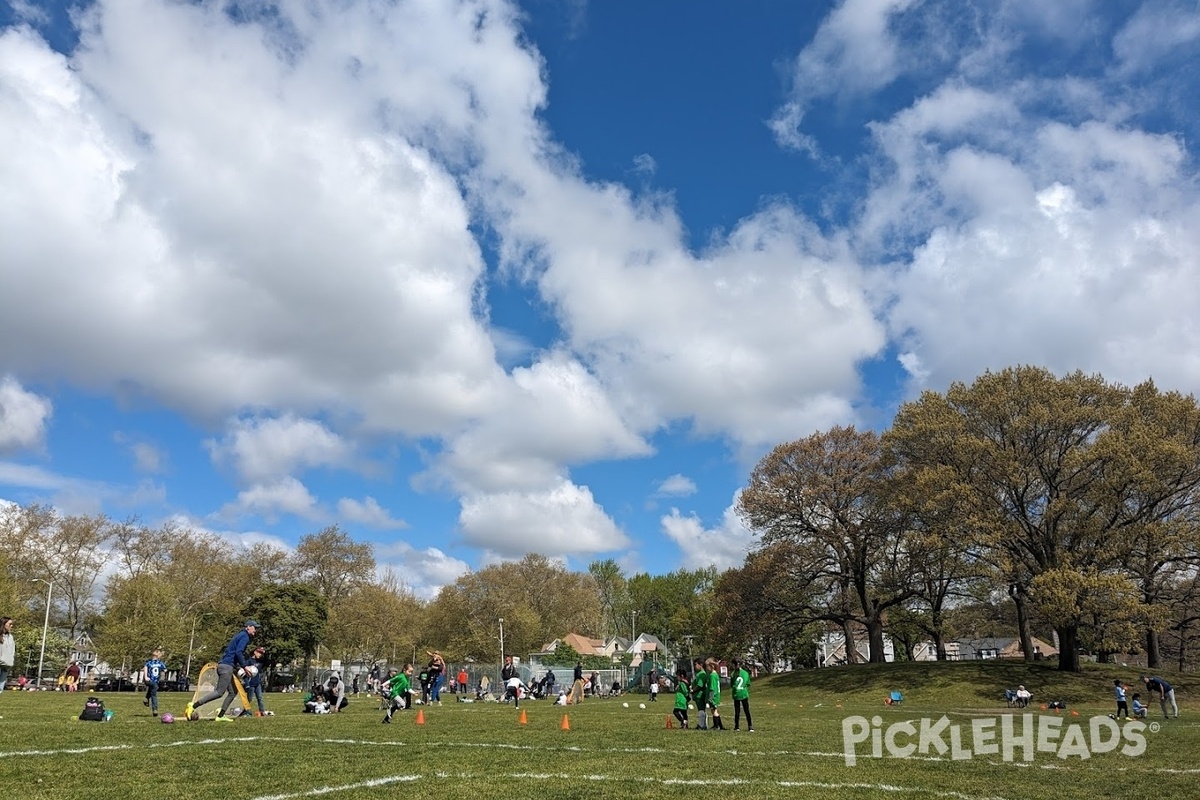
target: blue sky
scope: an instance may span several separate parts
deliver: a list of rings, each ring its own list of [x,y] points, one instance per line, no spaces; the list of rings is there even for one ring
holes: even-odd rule
[[[72,6],[10,1],[0,7],[0,457],[0,499],[157,523],[170,519],[229,539],[286,546],[336,521],[427,596],[465,570],[537,550],[577,568],[610,556],[635,571],[737,565],[753,541],[732,510],[749,470],[769,447],[841,423],[882,429],[905,398],[1011,364],[1029,363],[1194,392],[1200,387],[1200,210],[1195,143],[1200,137],[1200,9],[1195,2],[854,0],[838,3],[441,0],[243,3],[112,0]]]

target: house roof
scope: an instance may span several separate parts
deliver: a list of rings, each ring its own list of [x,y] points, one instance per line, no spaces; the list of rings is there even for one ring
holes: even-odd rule
[[[604,647],[604,641],[599,639],[594,639],[575,633],[568,633],[560,639],[561,643],[566,644],[570,646],[582,655],[594,655],[599,653]]]

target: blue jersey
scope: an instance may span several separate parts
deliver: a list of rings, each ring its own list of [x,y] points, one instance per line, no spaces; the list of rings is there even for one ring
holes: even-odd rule
[[[145,663],[145,672],[147,682],[158,683],[167,670],[167,665],[159,659],[153,658]]]
[[[245,657],[245,651],[249,646],[251,637],[248,631],[244,629],[233,637],[222,656],[219,663],[227,664],[237,666],[245,666],[248,662]]]

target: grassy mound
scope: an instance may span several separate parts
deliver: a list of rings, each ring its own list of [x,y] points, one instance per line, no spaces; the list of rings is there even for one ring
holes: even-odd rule
[[[1059,699],[1073,706],[1104,707],[1114,704],[1113,681],[1120,678],[1127,686],[1130,695],[1140,691],[1149,706],[1149,699],[1139,680],[1141,669],[1113,664],[1086,664],[1082,673],[1060,672],[1054,662],[1027,663],[1007,660],[870,664],[798,671],[762,678],[756,684],[763,687],[794,690],[800,702],[811,705],[820,702],[879,702],[892,691],[901,691],[907,704],[970,709],[993,709],[1004,705],[1003,690],[1022,684],[1032,693],[1036,704]],[[1200,686],[1198,677],[1170,671],[1154,671],[1173,685],[1178,696],[1195,695]]]

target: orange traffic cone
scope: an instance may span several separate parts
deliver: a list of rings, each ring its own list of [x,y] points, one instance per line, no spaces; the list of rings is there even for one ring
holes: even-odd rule
[[[420,726],[425,724],[425,719],[423,709],[419,709],[416,719],[416,724]]]
[[[671,715],[666,715],[666,730],[670,730],[674,728],[672,717]]]
[[[521,725],[527,725],[527,717],[526,710],[522,709],[520,714],[519,723]]]
[[[564,714],[561,725],[561,730],[565,731],[569,731],[571,729],[570,726],[568,714]]]

